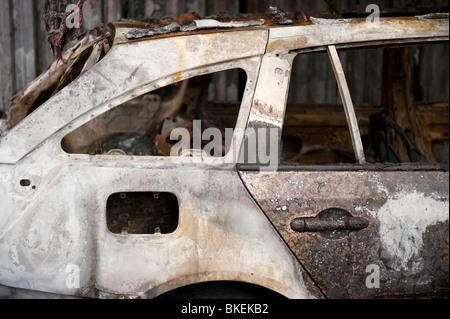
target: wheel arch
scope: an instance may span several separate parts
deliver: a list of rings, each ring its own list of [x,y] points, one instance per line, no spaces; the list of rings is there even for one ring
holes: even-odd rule
[[[289,298],[280,292],[258,284],[244,281],[232,280],[212,280],[210,281],[196,282],[183,285],[175,288],[167,286],[163,289],[154,289],[148,296],[158,300],[165,299],[249,299],[284,299]],[[157,291],[158,295],[152,295]]]

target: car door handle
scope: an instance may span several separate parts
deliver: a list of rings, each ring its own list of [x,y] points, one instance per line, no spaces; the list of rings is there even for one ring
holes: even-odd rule
[[[354,217],[348,212],[344,210],[336,208],[332,208],[323,211],[315,217],[306,217],[296,218],[291,221],[291,229],[297,232],[313,232],[345,230],[359,230],[368,227],[369,223],[366,219],[358,217]]]

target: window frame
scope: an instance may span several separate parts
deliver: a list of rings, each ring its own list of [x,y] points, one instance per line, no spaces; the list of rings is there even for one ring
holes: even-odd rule
[[[111,166],[123,164],[129,164],[131,161],[137,165],[166,168],[171,167],[212,167],[231,168],[236,166],[240,148],[244,135],[244,131],[250,109],[259,71],[259,67],[262,57],[257,57],[242,58],[237,60],[224,62],[204,67],[181,71],[174,82],[173,75],[158,80],[143,87],[138,87],[119,97],[109,100],[76,119],[76,124],[72,123],[67,123],[65,127],[45,142],[48,145],[57,145],[55,152],[65,160],[73,161],[79,163],[86,163],[104,166]],[[238,115],[233,134],[232,143],[226,155],[222,157],[211,157],[206,161],[193,157],[154,156],[104,155],[75,154],[64,151],[61,144],[64,137],[95,118],[120,105],[125,102],[169,85],[196,77],[210,74],[239,69],[245,72],[247,79],[244,91],[240,101],[240,106]]]
[[[356,171],[360,170],[369,171],[449,171],[449,164],[443,163],[415,163],[411,162],[393,163],[366,163],[364,150],[352,100],[352,94],[349,89],[338,53],[342,49],[363,49],[385,47],[395,47],[448,42],[441,37],[393,39],[389,40],[364,41],[353,43],[345,43],[325,45],[300,49],[289,50],[289,54],[295,54],[291,61],[291,73],[294,60],[299,54],[306,54],[316,52],[327,51],[334,73],[337,86],[338,85],[352,141],[353,150],[357,161],[356,163],[322,164],[305,164],[283,163],[281,160],[276,171]],[[249,171],[256,171],[261,169],[260,165],[243,163],[238,165],[240,170]],[[285,117],[281,119],[281,135],[282,133]],[[284,112],[286,114],[287,102],[286,101]]]

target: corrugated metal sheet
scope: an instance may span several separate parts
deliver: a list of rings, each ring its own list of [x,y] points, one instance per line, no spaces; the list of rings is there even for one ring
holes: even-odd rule
[[[198,0],[87,0],[83,10],[85,21],[83,28],[87,29],[106,22],[126,18],[141,18],[148,17],[159,18],[165,16],[177,16],[184,12],[196,12],[203,17],[216,13],[225,12],[260,13],[266,11],[269,6],[275,6],[285,11],[303,11],[312,13],[348,10],[364,13],[367,5],[375,2],[384,10],[390,11],[395,8],[414,9],[427,9],[431,7],[448,7],[449,0],[426,1],[408,0],[321,0],[307,1],[285,0],[210,0],[206,1]],[[9,109],[11,97],[46,69],[54,59],[49,46],[42,18],[42,0],[1,0],[0,6],[0,110]],[[310,73],[322,76],[323,65],[319,64],[310,65]],[[327,96],[334,96],[335,87],[330,80],[323,89]],[[440,54],[435,54],[438,59]]]

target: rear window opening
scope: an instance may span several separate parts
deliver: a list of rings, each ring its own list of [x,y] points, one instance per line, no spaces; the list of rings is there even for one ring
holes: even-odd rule
[[[131,235],[148,235],[169,234],[175,232],[178,226],[179,220],[179,207],[177,198],[174,194],[165,192],[124,192],[112,194],[107,200],[106,218],[108,230],[114,234]]]
[[[220,131],[223,139],[221,150],[208,155],[221,158],[225,156],[229,149],[225,142],[225,130],[229,128],[234,129],[237,120],[242,99],[247,81],[247,75],[243,69],[232,69],[209,74],[196,76],[158,89],[149,93],[139,96],[112,109],[91,120],[64,137],[61,144],[63,151],[72,154],[146,156],[171,156],[172,147],[177,144],[180,140],[171,140],[171,133],[176,129],[186,129],[189,133],[191,148],[194,148],[193,137],[194,122],[201,123],[201,136],[208,129],[216,129]],[[202,148],[213,140],[202,139]]]

